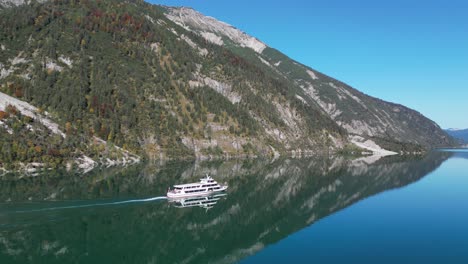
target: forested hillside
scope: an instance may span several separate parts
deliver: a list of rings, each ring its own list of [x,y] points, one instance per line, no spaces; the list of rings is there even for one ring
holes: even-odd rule
[[[295,62],[275,50],[251,41],[249,36],[240,34],[233,27],[230,36],[219,35],[214,29],[202,31],[191,28],[177,19],[177,9],[153,5],[137,0],[130,1],[116,0],[65,0],[61,1],[33,1],[21,5],[2,2],[4,9],[0,11],[0,92],[30,104],[56,122],[67,137],[60,137],[44,129],[30,129],[27,124],[33,121],[13,110],[0,109],[0,128],[2,151],[1,161],[20,160],[25,162],[42,161],[44,154],[58,158],[57,162],[89,152],[90,146],[96,148],[88,155],[102,156],[102,148],[118,153],[122,149],[150,159],[204,156],[275,155],[279,153],[339,151],[353,147],[352,143],[378,143],[380,147],[395,151],[413,151],[451,143],[445,133],[434,123],[412,110],[366,96],[329,77]]]

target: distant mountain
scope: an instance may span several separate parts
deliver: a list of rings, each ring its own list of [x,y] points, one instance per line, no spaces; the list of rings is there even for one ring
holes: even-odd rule
[[[368,96],[345,84],[297,62],[253,37],[227,24],[188,8],[176,8],[154,5],[139,0],[63,1],[12,1],[2,0],[0,4],[4,8],[0,13],[0,92],[30,105],[53,121],[67,136],[60,140],[51,132],[37,140],[36,130],[28,130],[28,123],[39,119],[23,120],[24,112],[10,108],[10,113],[3,115],[0,133],[11,136],[0,138],[0,143],[12,151],[3,154],[3,159],[44,162],[43,153],[55,153],[58,159],[81,156],[93,145],[92,159],[106,159],[105,154],[109,149],[130,151],[148,159],[246,155],[277,155],[283,153],[313,153],[346,151],[361,147],[373,152],[386,153],[405,151],[418,151],[435,147],[453,145],[451,138],[435,123],[414,110]],[[18,137],[13,126],[32,135]],[[45,151],[39,153],[29,150],[39,144]],[[68,146],[68,150],[61,151],[60,146]]]
[[[447,129],[445,130],[448,134],[457,139],[461,140],[463,143],[468,144],[468,129],[456,129],[450,128],[452,129]]]

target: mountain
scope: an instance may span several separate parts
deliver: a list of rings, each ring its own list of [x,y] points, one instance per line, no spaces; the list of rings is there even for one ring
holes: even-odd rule
[[[226,24],[204,16],[193,9],[185,8],[168,8],[169,18],[179,25],[202,36],[207,40],[215,44],[223,44],[228,47],[234,52],[250,60],[275,72],[288,81],[288,85],[295,88],[295,96],[306,104],[314,105],[345,130],[350,135],[356,135],[366,138],[370,138],[384,145],[386,140],[418,144],[429,147],[435,144],[448,144],[447,137],[436,124],[423,116],[419,113],[400,105],[387,102],[366,95],[349,86],[290,59],[280,52],[269,47],[260,41]]]
[[[448,134],[456,139],[461,140],[462,143],[468,144],[468,129],[456,129],[450,128],[452,129],[447,129],[445,130]]]
[[[117,156],[121,149],[152,160],[166,158],[255,155],[277,155],[283,153],[311,153],[353,151],[358,147],[381,153],[410,152],[453,144],[452,140],[439,126],[416,111],[366,95],[343,83],[291,59],[257,39],[227,24],[205,16],[192,9],[152,5],[140,0],[94,1],[90,0],[44,1],[12,1],[4,0],[0,3],[4,8],[0,14],[0,92],[35,107],[40,113],[44,113],[67,135],[63,139],[54,141],[57,146],[69,145],[68,151],[57,150],[61,158],[80,156],[97,143],[90,155],[92,159],[108,159],[98,150],[103,148],[115,150]],[[28,142],[12,133],[12,126],[32,135],[27,137],[32,148],[37,144],[36,132],[26,128],[38,119],[33,117],[27,122],[15,114],[28,115],[10,107],[10,113],[4,111],[0,134],[10,134],[10,139],[0,139],[11,151],[3,155],[13,159],[20,156],[22,162],[30,162],[35,159],[43,162],[43,154],[20,155],[18,145],[28,149]],[[41,146],[50,150],[47,138],[43,134]]]

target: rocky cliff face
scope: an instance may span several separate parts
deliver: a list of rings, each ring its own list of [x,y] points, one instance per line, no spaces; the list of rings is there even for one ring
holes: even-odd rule
[[[154,159],[173,157],[253,155],[276,155],[280,153],[313,153],[339,151],[354,145],[376,152],[387,153],[419,150],[432,147],[452,144],[449,137],[433,122],[411,109],[370,97],[338,81],[293,60],[255,38],[227,24],[187,8],[174,8],[151,5],[142,1],[77,1],[3,1],[1,6],[10,7],[0,11],[0,49],[0,91],[48,112],[60,130],[68,132],[69,144],[78,148],[83,139],[97,137],[135,153]],[[0,126],[0,133],[9,133],[5,129]]]
[[[22,5],[26,4],[30,4],[33,2],[43,3],[44,2],[49,0],[46,0],[9,0],[0,0],[0,8],[8,8]]]
[[[306,104],[314,106],[326,115],[347,132],[351,141],[361,143],[370,140],[376,141],[378,145],[391,149],[397,149],[398,142],[419,145],[426,147],[448,145],[452,143],[450,139],[438,125],[417,112],[398,104],[387,102],[368,96],[349,86],[314,70],[309,67],[292,60],[283,54],[267,46],[262,42],[227,24],[206,16],[190,8],[167,8],[167,17],[185,29],[193,32],[201,36],[210,42],[230,49],[253,63],[262,64],[281,78],[286,79],[291,90],[295,91],[295,96]]]

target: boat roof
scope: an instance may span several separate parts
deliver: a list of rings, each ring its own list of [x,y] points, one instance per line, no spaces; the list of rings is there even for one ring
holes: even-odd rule
[[[195,183],[182,184],[174,185],[174,188],[181,188],[191,186],[195,186],[203,184],[212,183],[217,183],[214,179],[207,175],[205,178],[201,178],[200,181],[201,182]],[[212,181],[213,182],[208,182],[208,181]]]
[[[184,184],[174,185],[174,188],[180,188],[192,186],[198,186],[203,184],[207,184],[207,182],[200,182],[198,183],[192,183]],[[214,183],[218,183],[216,182],[211,182]]]
[[[174,185],[174,187],[182,187],[195,186],[203,184],[201,183],[187,183],[189,184],[184,184]]]

